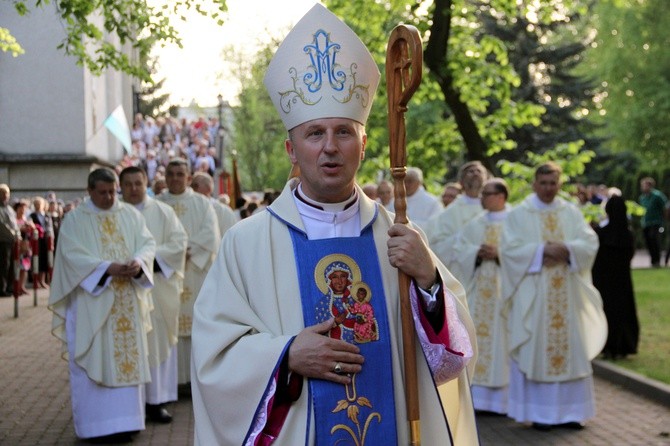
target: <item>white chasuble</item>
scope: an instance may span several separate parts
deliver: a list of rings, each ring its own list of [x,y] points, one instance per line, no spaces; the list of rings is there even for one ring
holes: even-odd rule
[[[139,285],[134,279],[115,277],[107,279],[100,292],[92,294],[81,287],[82,282],[104,262],[114,262],[125,263],[133,259],[139,259],[148,278],[150,279],[155,249],[154,241],[145,225],[143,217],[133,207],[116,202],[110,210],[96,211],[86,201],[65,217],[61,227],[54,269],[54,277],[50,293],[49,306],[54,312],[53,333],[66,344],[65,327],[66,310],[70,299],[77,299],[75,333],[76,339],[74,361],[85,370],[89,378],[96,383],[111,387],[120,387],[145,383],[150,380],[146,334],[151,328],[150,313],[152,305],[148,290]]]
[[[220,202],[214,198],[210,198],[210,203],[211,203],[216,215],[219,229],[219,234],[222,238],[226,231],[235,224],[238,220],[233,210],[228,206]]]
[[[293,190],[297,182],[292,180],[270,207],[278,219],[269,212],[261,212],[232,227],[225,235],[220,252],[208,275],[195,306],[193,333],[193,398],[196,445],[243,444],[250,435],[250,429],[267,414],[263,410],[272,394],[273,379],[291,341],[304,327],[295,256],[288,225],[306,231],[301,216],[294,201]],[[421,417],[421,438],[425,444],[448,444],[451,437],[457,445],[478,445],[468,379],[464,369],[458,378],[436,387],[422,350],[417,348],[419,398]],[[360,230],[372,222],[375,212],[379,213],[373,223],[374,243],[380,266],[389,322],[392,372],[394,381],[395,419],[397,424],[399,444],[407,444],[408,438],[403,378],[397,270],[390,265],[387,254],[387,233],[393,218],[382,207],[378,207],[357,187],[360,205]],[[297,399],[292,403],[274,445],[314,445],[313,415],[308,386],[304,385]],[[462,287],[435,258],[445,289],[449,290],[460,321],[451,321],[446,324],[463,323],[475,350],[473,328]],[[444,419],[445,412],[449,421],[448,428]]]
[[[487,213],[478,217],[464,228],[456,248],[456,259],[462,272],[468,303],[476,329],[478,345],[478,358],[472,382],[475,385],[490,387],[501,387],[508,385],[508,365],[507,337],[505,321],[502,316],[501,270],[497,261],[478,259],[477,255],[481,245],[499,246],[503,218],[491,218],[496,214],[504,218],[505,211],[498,213]]]
[[[188,250],[184,273],[183,290],[181,294],[181,305],[179,319],[179,337],[191,337],[193,306],[209,268],[219,247],[220,237],[217,217],[207,197],[194,192],[191,188],[187,188],[185,192],[179,195],[175,195],[165,191],[157,198],[172,207],[188,235]]]
[[[432,250],[442,262],[459,281],[464,281],[464,277],[459,267],[456,257],[455,247],[458,241],[458,237],[463,227],[484,212],[479,198],[471,198],[463,194],[461,194],[446,208],[437,215],[427,222],[426,233],[429,243]]]
[[[606,339],[607,331],[601,298],[591,281],[591,269],[598,247],[597,237],[576,207],[557,197],[551,206],[541,204],[534,194],[510,212],[503,226],[500,254],[503,271],[503,295],[506,301],[511,356],[528,379],[545,382],[559,382],[590,376],[592,372],[590,362],[601,350]],[[544,243],[549,241],[565,243],[570,252],[570,263],[557,266],[542,266],[536,273],[531,267],[539,257]]]

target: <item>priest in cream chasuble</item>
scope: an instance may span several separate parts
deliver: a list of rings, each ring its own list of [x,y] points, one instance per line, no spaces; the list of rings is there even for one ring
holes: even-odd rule
[[[509,358],[506,321],[502,314],[503,305],[499,245],[502,225],[510,209],[506,202],[508,192],[506,184],[501,178],[495,178],[486,182],[482,191],[482,205],[486,212],[467,224],[462,231],[455,249],[455,256],[460,268],[468,302],[477,333],[478,347],[478,359],[472,379],[472,390],[475,409],[503,414],[507,413]]]
[[[134,206],[141,212],[156,243],[156,252],[154,264],[154,287],[151,293],[155,309],[151,312],[152,330],[148,333],[149,360],[151,368],[151,382],[146,385],[145,392],[147,406],[147,418],[153,421],[167,422],[172,419],[163,404],[177,400],[178,378],[177,348],[178,336],[178,322],[180,307],[180,297],[183,286],[184,268],[187,240],[187,235],[173,209],[166,204],[147,196],[147,175],[140,167],[131,166],[123,169],[120,175],[120,184],[124,202]]]
[[[179,341],[178,345],[179,383],[184,384],[190,382],[191,332],[193,309],[193,305],[219,246],[220,240],[217,217],[208,199],[202,195],[194,192],[189,186],[191,179],[190,169],[186,160],[177,158],[169,162],[166,171],[166,180],[168,188],[156,198],[171,206],[188,234],[188,242],[179,320]]]
[[[98,169],[89,175],[89,198],[66,216],[60,230],[48,307],[54,312],[52,333],[63,341],[63,352],[69,359],[74,422],[77,437],[88,438],[144,429],[144,410],[140,386],[150,381],[147,340],[147,334],[151,329],[150,311],[153,307],[149,291],[152,285],[152,271],[155,249],[155,243],[140,213],[131,206],[119,202],[116,198],[116,175],[107,169]]]
[[[500,254],[503,271],[503,296],[506,301],[505,312],[508,322],[511,362],[509,416],[521,422],[531,421],[545,425],[554,425],[568,423],[582,423],[595,415],[591,361],[601,352],[607,335],[607,327],[600,295],[592,284],[591,269],[598,247],[598,239],[577,207],[557,196],[560,186],[561,168],[554,163],[546,163],[538,168],[533,186],[535,191],[510,212],[503,226]]]

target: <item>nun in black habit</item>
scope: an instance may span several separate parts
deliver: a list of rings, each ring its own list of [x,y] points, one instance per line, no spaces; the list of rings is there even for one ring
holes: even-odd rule
[[[601,226],[595,228],[600,244],[592,271],[593,284],[600,291],[609,328],[608,338],[602,354],[607,358],[618,359],[637,352],[639,329],[630,265],[635,252],[634,235],[630,229],[626,211],[625,201],[619,196],[612,196],[607,202],[605,208],[608,218]]]

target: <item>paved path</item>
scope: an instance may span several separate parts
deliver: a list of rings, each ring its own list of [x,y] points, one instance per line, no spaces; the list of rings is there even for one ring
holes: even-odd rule
[[[41,290],[38,294],[38,306],[34,308],[32,295],[20,298],[19,319],[13,317],[13,298],[0,299],[0,410],[0,445],[14,446],[27,445],[79,445],[73,430],[66,362],[59,358],[60,344],[50,333],[51,313],[46,309],[47,291]],[[479,417],[478,423],[482,445],[670,445],[670,408],[653,402],[602,379],[596,377],[597,416],[581,431],[557,430],[549,432],[539,432],[503,417],[493,416]],[[175,422],[168,425],[147,424],[147,429],[137,436],[134,445],[167,445],[184,446],[193,444],[193,420],[190,399],[180,401],[171,407]]]

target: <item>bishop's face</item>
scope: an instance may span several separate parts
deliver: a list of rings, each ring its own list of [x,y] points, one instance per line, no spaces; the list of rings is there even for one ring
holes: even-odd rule
[[[350,197],[354,189],[355,176],[363,158],[367,137],[361,124],[355,121],[344,118],[324,118],[306,122],[296,127],[290,131],[290,138],[286,140],[286,150],[292,163],[299,166],[301,183],[303,192],[310,198],[317,201],[327,203],[341,202]]]

